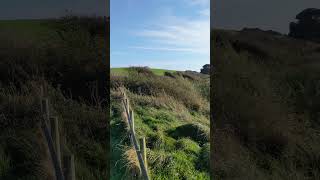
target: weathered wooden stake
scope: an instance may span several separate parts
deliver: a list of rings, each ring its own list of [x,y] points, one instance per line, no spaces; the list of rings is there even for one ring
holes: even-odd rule
[[[64,156],[64,166],[65,170],[64,177],[65,175],[65,180],[74,180],[76,179],[75,174],[75,168],[74,159],[74,155],[71,154],[71,155]]]
[[[135,133],[134,122],[134,113],[131,109],[130,113],[131,123],[131,125],[133,133]]]
[[[50,118],[49,100],[46,98],[42,100],[42,105],[44,113],[45,122],[47,125],[49,130],[51,130],[50,121],[49,117]],[[51,132],[50,133],[51,135]]]
[[[126,98],[126,107],[129,114],[130,108],[129,103],[129,99]]]
[[[131,100],[127,99],[127,107],[129,113],[130,111],[130,101]]]
[[[44,96],[43,91],[43,86],[40,86],[40,97],[39,95],[40,99],[40,108],[42,115],[44,111],[43,109],[43,106],[42,101]]]
[[[140,143],[140,152],[142,156],[146,170],[147,168],[147,157],[146,148],[146,144],[145,137],[139,139]]]
[[[51,124],[51,134],[53,141],[55,145],[56,154],[58,161],[58,162],[61,168],[61,151],[60,138],[59,125],[58,118],[56,117],[52,117],[50,118]]]
[[[67,144],[66,136],[64,135],[60,136],[61,139],[59,140],[61,141],[60,144],[61,153],[61,157],[62,157],[66,156],[64,155],[68,153]]]
[[[44,91],[43,86],[40,86],[40,97],[43,98],[44,96]]]

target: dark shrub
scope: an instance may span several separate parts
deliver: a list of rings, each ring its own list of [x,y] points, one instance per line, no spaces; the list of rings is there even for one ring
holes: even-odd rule
[[[134,67],[129,67],[129,73],[136,73],[146,75],[154,75],[154,74],[150,69],[149,67],[142,67],[132,66]]]
[[[203,74],[210,74],[210,64],[205,64],[201,70],[199,71]]]
[[[188,137],[193,140],[201,144],[207,143],[209,140],[210,139],[209,134],[209,128],[203,125],[199,124],[187,124],[178,127],[168,132],[171,137],[176,138]]]
[[[174,74],[170,72],[164,72],[164,76],[169,76],[167,77],[175,78]]]
[[[198,159],[198,167],[196,167],[202,170],[209,171],[210,165],[210,145],[211,144],[207,143],[205,144],[204,144],[200,151],[200,155]]]

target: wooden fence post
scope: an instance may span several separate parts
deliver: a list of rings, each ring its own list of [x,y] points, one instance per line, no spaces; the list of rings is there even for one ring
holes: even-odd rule
[[[40,110],[43,115],[43,111],[44,112],[42,101],[44,96],[43,90],[43,86],[40,86]]]
[[[146,151],[146,144],[145,137],[139,139],[140,143],[140,152],[142,156],[144,163],[146,171],[147,169],[147,158],[146,154],[147,156]]]
[[[76,179],[75,174],[75,170],[74,155],[72,154],[70,155],[68,155],[64,156],[64,163],[65,173],[64,171],[65,180],[74,180]]]
[[[66,140],[66,136],[65,135],[61,135],[60,138],[60,143],[62,151],[62,154],[65,150]]]
[[[51,129],[49,117],[50,117],[50,113],[49,102],[50,101],[46,98],[42,100],[42,105],[44,113],[45,122],[47,125],[49,129],[51,135]]]
[[[129,100],[130,99],[126,98],[126,105],[127,111],[129,114],[130,111]]]
[[[56,154],[58,161],[58,162],[61,168],[61,153],[60,138],[59,125],[58,118],[56,117],[52,117],[50,118],[51,124],[51,135],[55,146]]]
[[[130,113],[131,125],[133,133],[135,133],[134,122],[134,113],[131,109]]]
[[[40,87],[40,93],[39,91],[40,95],[41,98],[44,97],[44,89],[42,85]]]

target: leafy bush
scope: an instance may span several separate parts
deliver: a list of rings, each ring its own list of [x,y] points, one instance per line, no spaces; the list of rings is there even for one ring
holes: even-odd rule
[[[129,67],[129,75],[136,74],[134,73],[145,75],[153,76],[154,74],[150,69],[149,67],[143,67],[131,66],[133,67]]]

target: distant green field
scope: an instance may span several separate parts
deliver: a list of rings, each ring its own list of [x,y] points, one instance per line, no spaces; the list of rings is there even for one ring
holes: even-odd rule
[[[129,68],[111,68],[111,74],[116,75],[126,75],[128,72]],[[151,68],[151,71],[155,74],[161,76],[163,76],[165,72],[176,72],[175,70],[171,70],[161,69]]]

